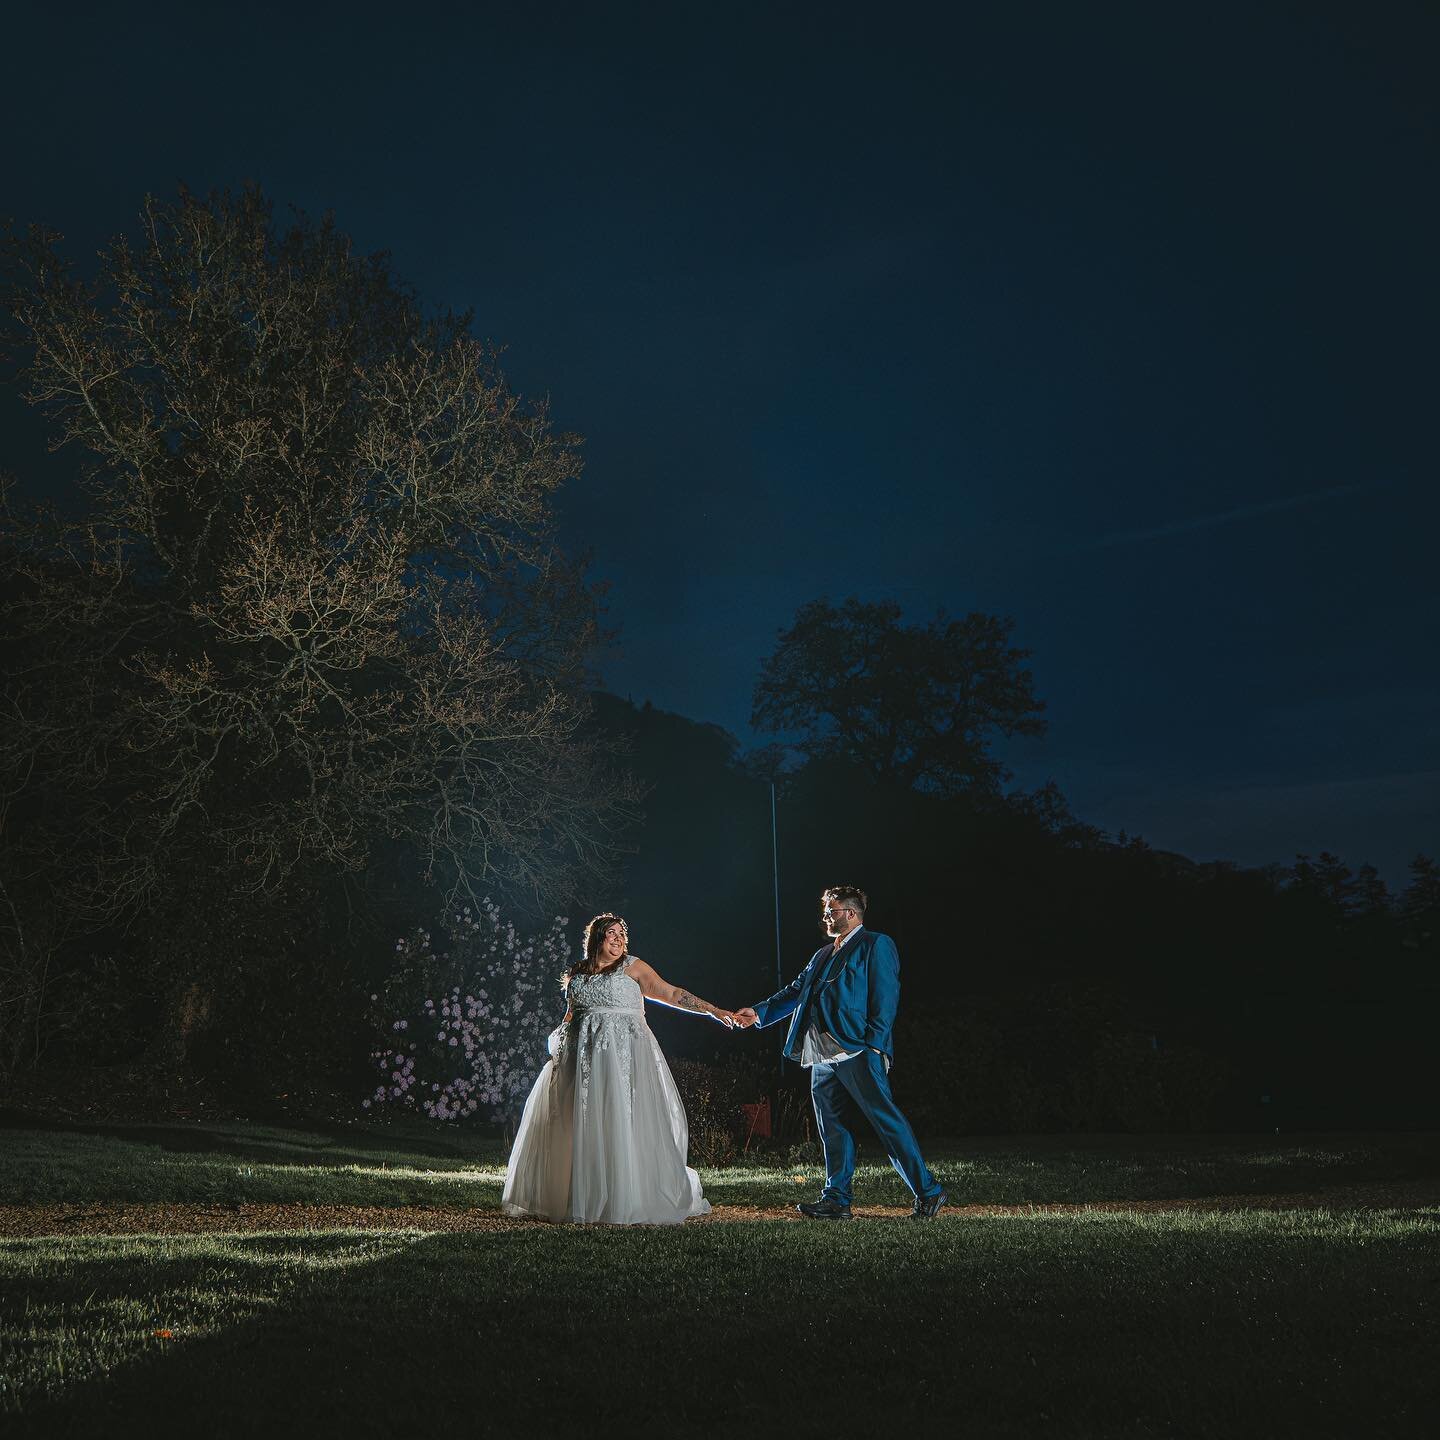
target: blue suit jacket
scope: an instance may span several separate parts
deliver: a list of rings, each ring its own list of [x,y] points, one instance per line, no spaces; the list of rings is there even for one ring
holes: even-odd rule
[[[792,1016],[784,1047],[786,1057],[798,1060],[807,1028],[813,1019],[847,1050],[857,1051],[868,1046],[893,1059],[892,1032],[899,996],[899,961],[896,946],[889,936],[860,928],[836,955],[830,943],[820,949],[793,982],[755,1006],[761,1028]]]

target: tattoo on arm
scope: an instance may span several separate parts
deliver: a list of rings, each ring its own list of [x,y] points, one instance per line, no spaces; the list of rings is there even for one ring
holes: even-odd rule
[[[672,987],[672,1004],[676,1007],[707,1014],[713,1007],[712,1007],[689,992],[679,987]]]

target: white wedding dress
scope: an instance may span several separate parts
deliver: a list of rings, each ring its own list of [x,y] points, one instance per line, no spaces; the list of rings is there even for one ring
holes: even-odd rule
[[[510,1157],[501,1203],[506,1213],[566,1221],[620,1224],[675,1224],[710,1211],[695,1171],[687,1166],[688,1126],[684,1108],[661,1050],[647,1024],[641,987],[628,974],[629,956],[611,971],[571,977],[566,993],[571,1019],[552,1035],[552,1057],[542,1069],[527,1100]]]

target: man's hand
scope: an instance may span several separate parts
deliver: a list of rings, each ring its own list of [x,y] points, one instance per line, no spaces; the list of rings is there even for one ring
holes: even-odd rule
[[[751,1007],[742,1007],[733,1013],[735,1022],[739,1028],[746,1029],[758,1024],[758,1013]]]

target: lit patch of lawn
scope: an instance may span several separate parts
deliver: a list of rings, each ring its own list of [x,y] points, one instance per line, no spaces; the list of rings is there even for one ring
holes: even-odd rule
[[[11,1130],[0,1158],[0,1204],[158,1202],[494,1208],[499,1204],[506,1154],[500,1142],[457,1135],[434,1139],[366,1134],[336,1138],[266,1127],[235,1125],[119,1135]],[[937,1142],[927,1146],[927,1156],[956,1204],[1031,1205],[1198,1199],[1211,1195],[1308,1190],[1336,1184],[1440,1173],[1440,1138],[1401,1136],[1327,1137],[1324,1143],[1280,1137],[1217,1140],[1207,1137],[1046,1137]],[[772,1154],[701,1172],[711,1203],[763,1207],[788,1206],[818,1190],[823,1178],[818,1163]],[[863,1144],[854,1188],[857,1205],[908,1206],[912,1198],[885,1159]]]
[[[362,1145],[313,1144],[239,1132],[234,1127],[219,1137],[227,1148],[204,1148],[217,1139],[215,1131],[196,1131],[190,1148],[176,1148],[177,1132],[167,1132],[165,1144],[140,1133],[132,1137],[61,1132],[10,1132],[0,1168],[0,1204],[157,1202],[164,1203],[340,1204],[366,1206],[497,1206],[504,1172],[501,1147],[491,1142],[466,1155],[437,1156],[417,1152],[413,1145],[386,1146],[372,1141]]]

